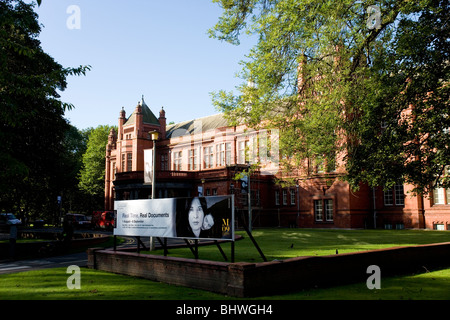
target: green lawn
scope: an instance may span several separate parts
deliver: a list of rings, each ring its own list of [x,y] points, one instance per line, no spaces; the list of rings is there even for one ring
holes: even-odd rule
[[[400,246],[407,246],[443,242],[450,242],[450,232],[446,231],[422,230],[348,230],[326,229],[256,229],[252,233],[258,244],[268,261],[277,260],[301,256],[330,255],[338,253],[344,253],[377,249]],[[242,235],[245,240],[235,241],[235,261],[258,262],[263,261],[245,232],[240,231],[236,233]],[[199,246],[199,258],[208,260],[225,261],[216,246],[209,246],[205,247]],[[169,256],[193,258],[191,251],[187,248],[169,250]],[[230,259],[231,245],[226,243],[221,245],[226,254]],[[162,250],[147,253],[162,255]]]
[[[14,299],[41,300],[91,300],[95,299],[108,300],[195,300],[236,299],[200,290],[175,286],[127,276],[119,275],[83,268],[81,270],[81,289],[68,290],[66,283],[69,276],[64,268],[58,268],[4,275],[0,275],[0,300]],[[411,245],[450,241],[450,232],[409,230],[332,230],[288,229],[261,229],[253,232],[268,260],[289,258],[293,256],[335,254],[338,248],[339,253],[404,245]],[[435,300],[450,299],[450,269],[439,270],[428,272],[425,268],[423,274],[386,278],[381,274],[381,289],[369,290],[364,283],[329,288],[305,290],[289,294],[257,298],[260,299],[307,300],[371,300],[430,299]],[[236,243],[236,260],[261,261],[260,257],[247,236]],[[208,258],[223,260],[216,247],[199,247],[200,259]],[[187,249],[169,250],[171,256],[185,256],[192,257],[192,253]],[[223,247],[228,255],[229,245]]]
[[[69,275],[64,267],[4,275],[0,275],[0,300],[218,300],[240,300],[206,291],[165,284],[123,275],[118,275],[96,270],[81,268],[81,289],[68,290],[66,283]],[[381,289],[369,290],[364,283],[321,289],[302,290],[291,294],[263,297],[259,297],[254,300],[373,300],[450,300],[450,268],[421,274],[399,277],[381,278]]]

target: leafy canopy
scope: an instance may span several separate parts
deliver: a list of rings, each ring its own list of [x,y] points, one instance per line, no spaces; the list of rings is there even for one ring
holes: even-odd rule
[[[449,108],[449,5],[447,1],[403,1],[385,0],[381,1],[279,0],[213,0],[223,8],[223,13],[216,25],[209,31],[211,37],[237,45],[244,32],[259,39],[242,63],[243,67],[240,77],[244,80],[237,93],[221,91],[213,93],[213,101],[219,110],[225,113],[232,124],[245,123],[252,127],[273,126],[281,129],[280,150],[287,164],[299,166],[309,159],[341,164],[342,174],[355,189],[361,181],[373,186],[391,186],[401,180],[415,184],[417,192],[426,191],[438,182],[450,187],[445,168],[450,164],[448,127],[450,127]],[[292,167],[285,165],[287,172]]]
[[[67,68],[63,67],[44,51],[38,38],[41,29],[37,15],[34,11],[35,4],[17,0],[1,0],[0,5],[0,139],[2,143],[0,181],[0,210],[11,210],[20,215],[30,213],[38,215],[55,213],[56,197],[66,190],[70,189],[68,173],[73,172],[78,164],[74,161],[67,161],[72,151],[67,139],[73,129],[64,117],[65,110],[74,107],[70,104],[61,102],[58,90],[64,90],[67,85],[66,78],[71,75],[83,75],[90,67]]]
[[[105,125],[101,125],[94,129],[92,128],[87,130],[88,139],[86,152],[83,154],[82,159],[83,164],[79,176],[79,187],[90,195],[103,198],[104,194],[105,176],[105,150],[108,140],[109,133],[113,127]]]

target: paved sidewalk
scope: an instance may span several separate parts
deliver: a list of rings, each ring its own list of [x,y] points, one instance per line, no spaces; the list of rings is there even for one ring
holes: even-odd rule
[[[87,251],[79,253],[48,257],[19,260],[12,260],[10,259],[0,260],[0,275],[4,274],[22,272],[47,268],[67,267],[71,265],[76,265],[80,267],[84,267],[87,266]],[[126,237],[120,236],[126,240],[117,246],[117,249],[124,248],[133,248],[137,249],[137,237]],[[184,239],[168,238],[167,243],[168,248],[182,247],[186,246]],[[145,245],[146,249],[141,247],[141,250],[146,250],[149,246],[149,237],[140,237],[141,241]],[[204,239],[198,241],[198,245],[213,245],[214,241]],[[158,240],[155,237],[154,241],[155,245],[155,249],[161,249],[162,247]],[[7,233],[7,238],[10,238]]]
[[[40,259],[14,260],[6,260],[0,261],[0,274],[14,273],[35,270],[49,268],[67,267],[71,265],[76,265],[81,267],[87,266],[87,252],[78,253],[52,257],[48,257]]]
[[[47,268],[67,267],[71,265],[76,265],[80,267],[84,267],[87,266],[87,253],[85,252],[49,257],[38,258],[19,260],[14,260],[8,259],[0,260],[0,275],[4,274],[22,272]],[[136,248],[137,246],[136,239],[132,237],[123,237],[126,238],[125,242],[117,246],[117,248]],[[168,246],[174,246],[183,244],[177,239],[169,239],[174,241],[168,241]],[[149,238],[140,238],[148,249],[149,243]],[[161,247],[157,240],[155,243],[156,250]],[[142,247],[141,250],[145,250]]]

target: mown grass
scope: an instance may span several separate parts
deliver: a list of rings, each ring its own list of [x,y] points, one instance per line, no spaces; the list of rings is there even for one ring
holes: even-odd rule
[[[279,260],[301,256],[331,255],[333,254],[355,252],[401,246],[410,246],[443,242],[450,242],[450,232],[446,231],[422,230],[348,230],[326,229],[257,229],[252,232],[255,239],[268,261]],[[235,242],[235,261],[258,262],[263,261],[255,247],[245,232],[240,231],[236,233],[245,238]],[[198,250],[200,259],[219,261],[225,261],[216,246],[199,246]],[[169,256],[193,258],[192,252],[187,248],[169,249]],[[220,245],[230,260],[231,246],[228,242]],[[145,253],[163,255],[162,249]]]
[[[69,276],[66,272],[66,268],[56,268],[10,274],[0,275],[0,300],[241,300],[235,298],[213,293],[206,291],[166,284],[128,276],[114,274],[85,268],[81,268],[81,289],[68,289],[66,283]],[[444,269],[421,274],[398,277],[381,278],[381,289],[369,290],[365,283],[359,283],[336,287],[304,290],[282,295],[266,296],[248,300],[450,300],[450,269]]]
[[[165,284],[123,275],[118,275],[101,271],[81,268],[81,289],[68,290],[66,283],[69,276],[64,268],[57,268],[11,274],[0,275],[0,300],[171,300],[211,300],[238,299],[201,290]],[[269,261],[275,259],[283,259],[298,256],[325,255],[355,251],[368,250],[396,246],[415,245],[450,241],[450,232],[414,230],[327,230],[278,229],[263,229],[252,232]],[[368,290],[365,282],[330,288],[317,288],[280,295],[261,297],[255,299],[288,300],[418,300],[450,300],[450,269],[430,271],[423,269],[425,273],[386,278],[381,274],[381,289]],[[236,261],[263,261],[246,234],[244,239],[236,242]],[[199,247],[200,259],[224,260],[215,246]],[[170,249],[169,256],[193,257],[189,249]],[[222,246],[229,256],[229,244]],[[152,253],[161,254],[160,250]]]
[[[222,295],[216,295],[206,291],[198,290],[155,282],[128,276],[114,274],[85,268],[81,268],[81,289],[68,289],[67,284],[67,280],[71,274],[66,273],[67,268],[53,268],[12,274],[0,275],[0,300],[143,300],[147,300],[200,299],[223,299]]]

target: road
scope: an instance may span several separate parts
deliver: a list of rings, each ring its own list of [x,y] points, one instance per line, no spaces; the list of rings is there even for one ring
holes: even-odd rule
[[[82,252],[73,254],[51,257],[23,260],[0,260],[0,275],[4,274],[22,272],[48,268],[67,267],[71,265],[76,265],[80,267],[87,266],[87,252]],[[116,247],[118,248],[137,247],[137,240],[133,237],[121,237],[126,240],[121,244]],[[181,239],[168,239],[168,247],[179,245],[185,242]],[[141,240],[148,249],[149,244],[149,238],[141,237]],[[157,249],[161,247],[158,241],[155,241],[155,246]],[[142,251],[144,250],[141,246]]]
[[[87,265],[87,255],[86,251],[81,253],[52,257],[48,257],[40,259],[21,260],[15,261],[6,261],[0,262],[0,274],[14,273],[35,270],[48,268],[67,267],[71,265],[76,265],[82,267]]]
[[[87,253],[85,252],[78,253],[58,256],[32,259],[18,260],[0,260],[0,274],[14,273],[48,268],[67,267],[71,265],[76,265],[80,267],[87,266]],[[121,237],[126,240],[120,245],[116,248],[136,247],[137,245],[136,239],[132,237]],[[141,241],[148,247],[148,238]]]
[[[67,267],[71,265],[76,265],[80,267],[87,266],[87,252],[80,252],[82,253],[77,253],[65,255],[50,257],[20,260],[0,260],[0,274],[14,273],[35,270],[48,268]],[[62,231],[56,228],[54,229],[33,229],[29,231],[48,232],[60,232]],[[135,245],[136,246],[134,239],[130,238],[131,239],[126,239],[124,243],[118,247]],[[80,230],[76,232],[93,232],[90,230]],[[110,232],[98,232],[96,233],[113,234]]]

